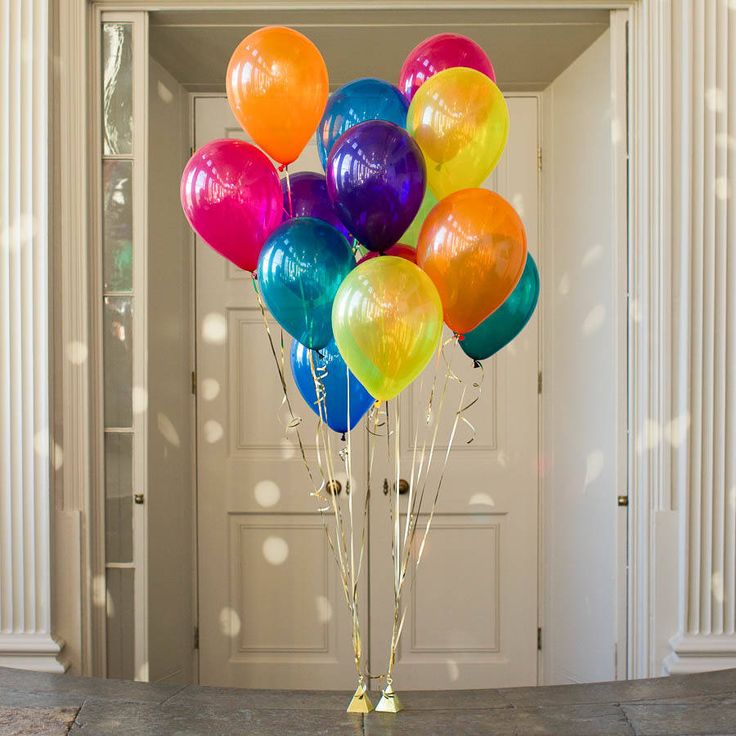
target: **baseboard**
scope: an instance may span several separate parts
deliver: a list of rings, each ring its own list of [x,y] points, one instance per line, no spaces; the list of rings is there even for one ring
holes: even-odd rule
[[[665,659],[663,665],[665,673],[671,675],[713,671],[725,669],[736,668],[736,635],[679,634],[670,640],[672,651]]]
[[[0,666],[34,671],[64,674],[70,665],[61,658],[64,642],[48,634],[30,634],[24,633],[16,634],[0,633]]]

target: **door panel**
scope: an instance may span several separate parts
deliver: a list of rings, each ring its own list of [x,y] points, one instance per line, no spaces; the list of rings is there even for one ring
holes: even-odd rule
[[[471,385],[482,378],[480,401],[463,415],[473,424],[474,432],[463,422],[459,424],[434,518],[414,587],[408,579],[402,595],[410,602],[399,649],[394,680],[399,689],[474,688],[537,684],[537,586],[538,320],[535,316],[513,344],[485,362],[482,374],[457,346],[444,349],[453,369],[468,388],[465,404],[477,395]],[[536,98],[509,98],[510,136],[503,158],[485,185],[509,199],[524,220],[531,252],[537,258],[538,183]],[[391,539],[390,494],[374,493],[371,502],[371,671],[386,672],[393,612],[393,570],[390,557]],[[417,427],[419,454],[423,437],[430,437],[425,421],[433,375],[439,371],[432,405],[437,409],[446,364],[440,360],[439,369],[433,364],[400,398],[401,477],[410,480]],[[434,495],[460,395],[458,383],[449,381],[426,494]],[[393,487],[396,469],[385,462],[373,472]],[[407,496],[401,496],[402,522],[406,517]],[[420,531],[429,516],[420,516]]]
[[[198,240],[197,249],[198,490],[200,610],[200,679],[201,683],[245,687],[312,688],[344,688],[355,680],[350,623],[340,582],[300,452],[296,436],[285,432],[288,420],[283,394],[250,275],[235,267]],[[223,98],[198,98],[196,102],[196,146],[221,137],[245,138]],[[315,433],[316,419],[299,397],[288,366],[289,336],[285,340],[285,374],[295,411],[303,420],[301,432],[308,459],[316,472]],[[310,144],[292,170],[320,170],[315,144]],[[280,354],[280,331],[276,323],[269,321],[276,348]],[[358,442],[353,473],[361,472]],[[337,474],[345,487],[345,474]]]

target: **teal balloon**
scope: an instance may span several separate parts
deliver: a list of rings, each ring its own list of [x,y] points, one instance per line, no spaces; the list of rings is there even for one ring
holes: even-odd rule
[[[333,337],[331,315],[335,295],[343,280],[356,264],[352,250],[346,239],[336,228],[322,220],[309,217],[290,219],[271,233],[260,254],[257,272],[258,284],[265,304],[278,323],[293,337],[308,348],[320,349],[329,344]]]
[[[406,120],[409,103],[397,87],[380,79],[370,78],[361,78],[348,83],[337,90],[329,97],[325,110],[316,132],[318,152],[323,168],[325,168],[330,151],[339,137],[349,129],[360,123],[372,120],[381,120],[391,122],[402,128],[406,128]]]
[[[490,357],[499,351],[519,335],[530,319],[537,305],[540,289],[540,281],[537,266],[532,256],[528,253],[525,267],[518,284],[503,304],[477,327],[464,335],[460,343],[462,350],[471,358],[479,361]]]

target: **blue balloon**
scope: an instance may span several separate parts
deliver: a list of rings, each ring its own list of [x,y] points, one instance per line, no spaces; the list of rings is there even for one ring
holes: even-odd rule
[[[537,305],[540,289],[540,280],[535,261],[529,252],[523,273],[516,287],[500,307],[474,329],[464,335],[460,343],[462,350],[470,357],[477,361],[486,359],[496,353],[518,336],[530,319]]]
[[[325,392],[324,407],[326,411],[325,421],[330,428],[337,432],[343,433],[354,428],[367,412],[375,400],[351,372],[348,379],[347,368],[334,340],[318,352],[314,351],[312,355],[315,371],[323,384]],[[309,359],[309,349],[294,339],[291,350],[291,369],[297,387],[308,406],[319,416],[319,410],[315,386]],[[348,391],[349,393],[349,417],[348,414]]]
[[[331,321],[332,306],[338,287],[355,265],[352,249],[343,235],[332,226],[322,220],[310,217],[290,219],[274,230],[267,240],[260,254],[257,273],[259,287],[264,301],[273,316],[286,331],[307,347],[318,349],[325,347],[333,337]]]
[[[362,122],[373,120],[384,120],[405,128],[409,103],[397,87],[380,79],[370,78],[362,78],[351,82],[340,88],[330,96],[316,133],[318,152],[324,169],[330,152],[339,137],[350,128]]]

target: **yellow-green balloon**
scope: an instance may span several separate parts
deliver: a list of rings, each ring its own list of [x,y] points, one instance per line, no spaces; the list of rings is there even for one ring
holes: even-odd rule
[[[438,200],[458,190],[480,186],[496,166],[505,148],[509,125],[509,115],[506,101],[496,84],[483,73],[470,68],[454,67],[440,72],[423,83],[412,100],[407,116],[407,129],[421,147],[426,161],[428,186]]]
[[[436,288],[430,278],[417,266],[401,257],[381,256],[363,262],[347,275],[339,288],[333,304],[332,323],[335,340],[339,350],[350,370],[374,398],[381,400],[389,400],[395,397],[421,373],[429,362],[441,339],[443,320],[442,305]]]
[[[400,243],[416,249],[420,232],[423,224],[430,210],[437,204],[437,200],[432,193],[427,187],[422,203],[418,212],[410,226],[404,234],[399,240]]]

